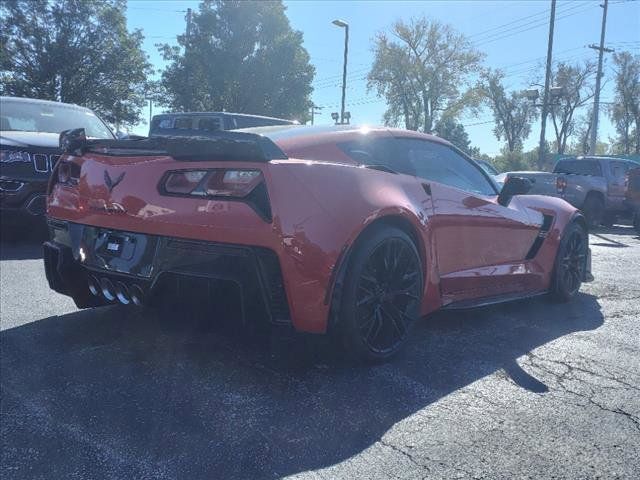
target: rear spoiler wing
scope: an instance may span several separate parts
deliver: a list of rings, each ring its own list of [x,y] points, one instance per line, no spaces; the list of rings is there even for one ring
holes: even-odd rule
[[[62,152],[80,156],[87,152],[97,153],[112,156],[170,156],[177,160],[184,161],[213,161],[217,160],[265,162],[275,159],[287,159],[285,153],[270,139],[261,135],[251,133],[227,131],[218,131],[196,136],[139,137],[127,139],[112,140],[108,139],[87,139],[84,127],[60,132],[59,143]]]

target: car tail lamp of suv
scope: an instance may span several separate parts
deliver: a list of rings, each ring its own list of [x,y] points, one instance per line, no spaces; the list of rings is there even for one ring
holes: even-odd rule
[[[556,178],[556,186],[557,192],[562,195],[565,191],[567,186],[567,181],[565,177],[560,176]]]

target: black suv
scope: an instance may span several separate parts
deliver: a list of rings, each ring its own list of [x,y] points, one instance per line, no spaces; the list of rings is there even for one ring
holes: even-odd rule
[[[60,154],[59,145],[59,133],[64,130],[83,127],[90,138],[115,138],[108,126],[91,110],[76,105],[26,98],[0,97],[0,219],[3,225],[27,224],[29,219],[40,217],[46,212],[46,187],[51,172]]]

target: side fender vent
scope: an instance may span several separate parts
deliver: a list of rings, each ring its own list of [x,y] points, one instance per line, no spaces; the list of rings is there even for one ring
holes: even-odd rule
[[[540,228],[539,232],[530,249],[526,256],[526,260],[530,260],[534,258],[537,254],[548,234],[551,228],[553,221],[553,216],[549,215],[543,215],[543,222]]]

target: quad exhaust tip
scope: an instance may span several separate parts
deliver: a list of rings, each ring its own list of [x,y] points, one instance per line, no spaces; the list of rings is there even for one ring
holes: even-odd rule
[[[90,292],[93,296],[99,296],[101,289],[99,282],[94,276],[89,276],[88,279],[88,288]]]
[[[138,306],[143,305],[144,299],[144,291],[139,285],[133,285],[129,287],[123,282],[119,281],[115,283],[108,278],[104,277],[99,279],[91,274],[87,279],[89,292],[94,296],[98,296],[102,295],[105,299],[111,302],[117,299],[122,305],[128,305],[132,303]]]
[[[102,278],[100,281],[101,290],[104,297],[109,301],[114,301],[116,298],[116,294],[114,285],[112,281],[107,278]]]
[[[122,282],[117,282],[116,287],[116,291],[115,289],[117,299],[119,300],[121,304],[126,305],[130,304],[132,302],[128,287]]]
[[[137,285],[132,285],[130,289],[130,298],[133,303],[138,306],[142,305],[144,301],[144,293],[142,289]]]

